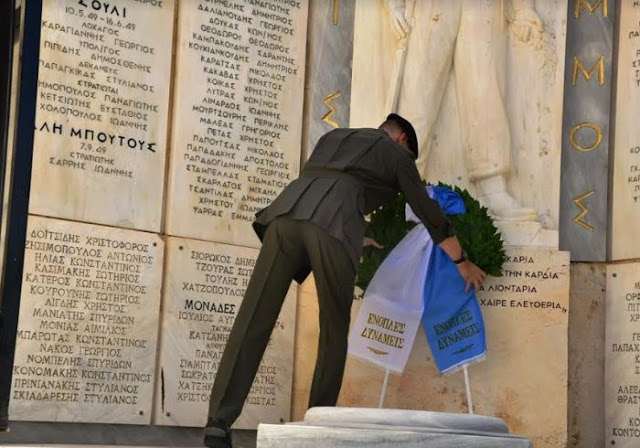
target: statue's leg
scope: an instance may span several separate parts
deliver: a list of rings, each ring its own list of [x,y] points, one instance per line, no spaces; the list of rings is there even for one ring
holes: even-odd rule
[[[415,127],[419,140],[420,154],[417,163],[419,171],[424,175],[435,124],[438,118],[442,101],[452,65],[456,38],[460,17],[460,0],[416,0],[413,25],[408,44],[404,73],[401,87],[398,112],[410,121]]]
[[[500,5],[496,1],[477,0],[463,2],[462,16],[455,54],[455,67],[456,87],[464,146],[466,150],[468,169],[471,181],[497,174],[508,174],[510,161],[510,133],[501,90],[500,78],[505,69],[504,52],[499,17],[492,17],[497,11],[491,6]]]
[[[480,199],[486,204],[497,219],[524,221],[533,221],[538,219],[535,209],[522,207],[507,190],[506,178],[510,173],[511,139],[508,119],[506,113],[504,99],[504,79],[506,72],[506,40],[507,26],[502,17],[498,1],[490,0],[464,0],[463,5],[460,26],[454,59],[457,95],[463,141],[467,159],[467,164],[470,180],[474,181],[479,189]]]

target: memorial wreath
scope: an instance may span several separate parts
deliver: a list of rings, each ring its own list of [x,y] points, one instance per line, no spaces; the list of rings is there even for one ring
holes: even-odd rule
[[[468,191],[439,182],[438,186],[447,188],[457,193],[462,197],[466,209],[466,213],[448,216],[451,222],[461,245],[465,250],[469,259],[490,276],[502,276],[501,270],[505,259],[504,244],[500,234],[486,208],[470,195]],[[372,212],[366,230],[366,235],[384,246],[383,250],[370,247],[364,248],[362,259],[357,271],[356,285],[364,291],[381,263],[393,249],[408,233],[416,224],[411,222],[407,222],[405,218],[406,199],[399,193],[395,201]]]

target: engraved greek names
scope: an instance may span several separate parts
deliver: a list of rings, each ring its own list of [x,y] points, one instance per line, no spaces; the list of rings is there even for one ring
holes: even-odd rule
[[[605,443],[625,448],[637,446],[640,440],[640,264],[636,263],[611,265],[607,267],[605,345]]]
[[[160,238],[151,234],[31,216],[28,223],[21,305],[10,405],[12,418],[19,420],[149,424],[154,382],[156,341],[159,318],[161,268],[163,261],[163,244]]]
[[[169,237],[167,244],[167,258],[160,365],[163,375],[157,394],[162,394],[163,399],[157,401],[155,425],[204,426],[211,389],[223,351],[250,278],[258,251],[250,248]],[[293,337],[295,317],[295,287],[289,292],[246,402],[244,410],[235,427],[255,428],[260,421],[278,422],[288,420],[290,411],[293,351]]]
[[[620,23],[620,33],[617,63],[617,89],[614,156],[613,164],[612,225],[611,259],[616,260],[632,259],[640,257],[640,242],[630,236],[635,234],[634,222],[640,219],[640,133],[632,118],[640,109],[640,8],[636,2],[622,2],[619,19]]]
[[[37,104],[36,128],[30,210],[34,214],[154,231],[160,230],[165,163],[170,77],[174,1],[121,3],[112,1],[74,0],[45,0],[43,4],[42,29]],[[105,200],[113,206],[104,207]]]
[[[296,177],[299,170],[307,2],[281,2],[251,1],[245,2],[196,0],[180,4],[178,31],[180,43],[177,49],[177,83],[174,103],[176,108],[169,180],[169,208],[174,211],[167,218],[167,232],[172,235],[257,247],[258,241],[251,228],[256,212],[268,205],[286,185]]]

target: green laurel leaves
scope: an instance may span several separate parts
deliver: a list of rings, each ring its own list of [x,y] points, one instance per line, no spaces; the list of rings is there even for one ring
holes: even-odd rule
[[[495,226],[487,208],[482,206],[478,201],[471,196],[467,190],[463,190],[456,186],[454,187],[439,182],[439,186],[453,190],[463,198],[466,210],[466,214],[454,215],[449,217],[461,245],[466,251],[469,259],[489,275],[496,277],[502,276],[501,268],[505,260],[504,244],[498,230]]]
[[[462,197],[466,210],[466,214],[452,215],[448,216],[460,243],[467,253],[467,257],[490,276],[502,276],[501,270],[505,259],[504,244],[500,234],[486,208],[470,195],[468,191],[455,186],[439,183],[438,185],[454,191]],[[362,259],[357,271],[356,286],[365,290],[379,266],[386,257],[416,224],[405,221],[405,207],[406,201],[400,193],[395,201],[378,209],[371,214],[366,230],[366,235],[383,245],[385,249],[377,249],[370,247],[364,248]]]
[[[357,271],[356,286],[365,290],[379,266],[393,249],[407,234],[416,224],[412,222],[406,222],[405,217],[405,207],[406,201],[403,195],[399,194],[393,202],[378,209],[371,213],[369,222],[366,229],[365,234],[385,247],[382,249],[378,249],[371,247],[365,247],[363,251],[363,255]]]

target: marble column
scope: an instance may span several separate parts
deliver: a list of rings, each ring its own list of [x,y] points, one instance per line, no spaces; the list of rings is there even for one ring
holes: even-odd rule
[[[615,8],[607,2],[574,1],[568,12],[563,131],[562,147],[560,216],[560,248],[571,252],[571,261],[605,261],[607,246],[607,218],[610,98],[612,85],[612,49]]]

